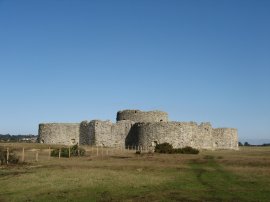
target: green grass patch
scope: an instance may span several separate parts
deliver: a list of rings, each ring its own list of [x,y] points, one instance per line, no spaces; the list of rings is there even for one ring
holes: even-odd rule
[[[270,148],[263,150],[256,148],[253,150],[249,148],[249,150],[237,151],[202,151],[199,155],[158,154],[144,155],[126,154],[116,155],[106,158],[90,158],[89,156],[77,158],[62,158],[64,159],[53,158],[49,161],[34,162],[30,164],[0,167],[0,201],[270,201],[270,164],[269,166],[270,159],[269,155]],[[252,164],[256,160],[258,167]]]

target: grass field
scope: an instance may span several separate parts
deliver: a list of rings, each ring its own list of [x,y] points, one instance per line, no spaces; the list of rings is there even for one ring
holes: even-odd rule
[[[0,170],[0,201],[270,201],[270,147],[243,147],[238,151],[202,151],[199,155],[167,154],[148,154],[136,155],[132,152],[120,153],[113,153],[109,156],[97,157],[93,155],[88,155],[84,157],[72,158],[54,158],[48,159],[45,152],[42,159],[42,152],[38,162],[30,161],[22,165],[10,166],[2,166]],[[45,150],[47,146],[41,145],[29,144],[25,144],[26,150],[31,148],[38,147]],[[14,146],[23,146],[19,144]]]

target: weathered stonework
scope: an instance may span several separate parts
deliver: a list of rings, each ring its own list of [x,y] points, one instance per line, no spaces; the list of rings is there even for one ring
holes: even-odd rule
[[[159,111],[144,112],[137,110],[125,110],[117,113],[117,122],[113,123],[109,121],[94,120],[89,122],[85,121],[77,124],[62,124],[56,123],[39,125],[39,140],[41,143],[54,144],[64,144],[69,145],[77,143],[84,145],[92,145],[108,147],[140,146],[144,148],[154,147],[158,143],[162,143],[167,142],[173,145],[174,148],[179,148],[189,146],[200,149],[238,149],[238,140],[237,129],[229,128],[221,128],[213,129],[210,123],[204,123],[198,124],[194,122],[168,122],[168,117],[167,113]]]
[[[214,149],[238,149],[238,136],[237,129],[231,128],[216,128],[218,129],[214,129],[213,135],[214,145],[213,144]]]
[[[90,144],[90,139],[89,135],[90,125],[88,121],[84,121],[80,123],[79,139],[79,144],[82,145],[86,145]]]
[[[112,136],[116,137],[115,138],[115,142],[114,140],[115,147],[125,147],[126,143],[125,142],[126,138],[129,134],[131,131],[131,129],[135,123],[135,122],[128,120],[122,120],[124,121],[119,121],[115,124],[113,124],[112,129]]]
[[[125,140],[129,133],[134,122],[128,120],[126,121],[120,121],[116,123],[113,123],[109,121],[102,121],[96,120],[90,122],[90,128],[89,135],[92,139],[92,141],[90,141],[93,145],[111,147],[124,147],[125,145]]]
[[[168,115],[166,112],[158,111],[153,111],[145,112],[138,110],[122,110],[124,111],[119,111],[117,114],[117,121],[126,120],[130,120],[136,122],[168,122]]]
[[[169,122],[167,123],[139,123],[135,124],[136,129],[138,138],[137,144],[146,147],[153,146],[156,144],[167,142],[171,144],[175,148],[181,148],[186,146],[190,146],[194,148],[203,149],[238,149],[237,129],[213,129],[210,123],[203,123],[199,125],[194,122]]]
[[[39,124],[39,136],[38,138],[40,143],[54,144],[58,144],[71,145],[79,142],[80,137],[80,124],[78,123],[42,123],[44,124]]]

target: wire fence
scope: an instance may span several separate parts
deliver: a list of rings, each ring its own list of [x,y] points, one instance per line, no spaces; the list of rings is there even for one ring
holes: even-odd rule
[[[20,162],[29,162],[46,161],[54,159],[69,158],[73,158],[71,155],[71,147],[65,146],[59,146],[51,145],[53,146],[48,145],[47,148],[45,145],[39,146],[21,146],[17,145],[10,145],[0,146],[2,152],[8,164],[10,158],[15,154],[18,157]],[[85,151],[84,156],[86,157],[101,158],[120,155],[123,155],[148,153],[151,151],[151,147],[146,147],[131,145],[120,147],[113,147],[91,146],[87,146],[79,147],[78,151],[81,149]],[[63,156],[61,153],[62,150],[68,148],[68,156]],[[58,154],[57,156],[51,156],[53,150],[57,150]],[[80,154],[80,152],[77,153]]]

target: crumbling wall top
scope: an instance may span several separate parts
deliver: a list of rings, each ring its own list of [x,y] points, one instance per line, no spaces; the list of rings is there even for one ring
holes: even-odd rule
[[[126,120],[128,120],[136,122],[168,122],[168,115],[166,112],[158,111],[149,111],[131,110],[125,110],[117,112],[117,121]]]

